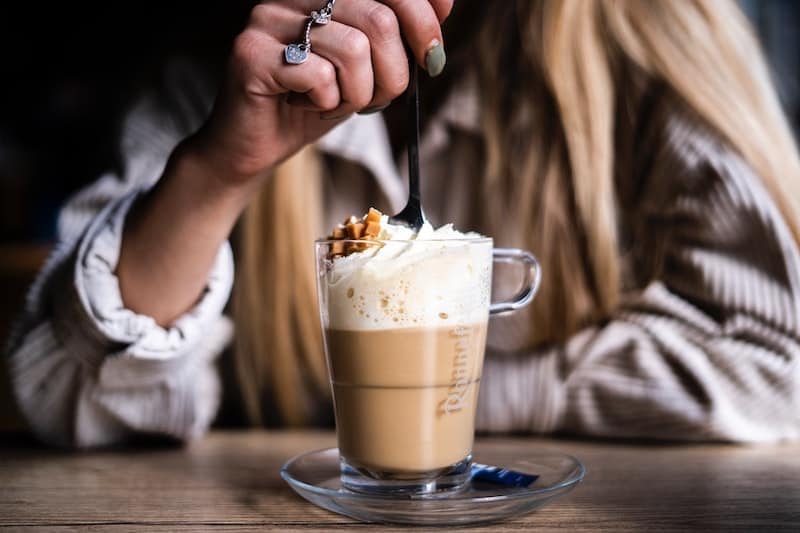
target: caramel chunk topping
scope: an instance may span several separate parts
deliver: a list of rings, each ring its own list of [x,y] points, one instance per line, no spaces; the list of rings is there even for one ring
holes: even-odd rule
[[[381,218],[382,214],[381,212],[373,208],[370,208],[367,215],[366,216],[366,221],[369,222],[374,222],[379,223]]]
[[[377,237],[380,232],[380,221],[370,221],[368,220],[366,224],[365,232],[367,236],[373,238]]]
[[[364,226],[365,226],[363,222],[356,223],[350,223],[346,225],[347,235],[352,239],[360,239],[364,232]]]
[[[374,208],[370,208],[367,214],[361,218],[352,215],[346,218],[343,223],[336,226],[329,237],[332,240],[352,240],[371,241],[376,239],[380,233],[381,227],[380,222],[382,213]],[[330,258],[334,258],[348,255],[355,252],[364,250],[368,245],[361,243],[345,242],[339,243],[332,243],[329,255]]]

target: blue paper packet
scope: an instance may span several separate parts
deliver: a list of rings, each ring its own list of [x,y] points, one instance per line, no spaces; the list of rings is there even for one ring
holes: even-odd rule
[[[527,488],[537,480],[539,476],[534,474],[527,474],[494,466],[477,463],[473,463],[471,470],[471,479],[493,484],[514,487]]]

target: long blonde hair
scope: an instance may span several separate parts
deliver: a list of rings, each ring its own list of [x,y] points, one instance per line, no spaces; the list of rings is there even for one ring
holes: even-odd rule
[[[548,0],[533,2],[509,2],[487,9],[476,47],[483,110],[486,168],[478,189],[486,200],[483,227],[498,230],[510,216],[520,232],[508,238],[535,251],[548,275],[532,311],[537,343],[561,342],[587,323],[611,315],[620,298],[620,270],[614,178],[616,106],[623,86],[618,65],[629,64],[646,78],[663,82],[758,173],[786,220],[796,240],[800,243],[800,159],[774,91],[757,40],[734,0],[668,2]],[[314,292],[314,266],[311,243],[324,231],[316,214],[322,210],[319,160],[313,149],[305,149],[282,166],[244,216],[234,307],[238,327],[236,357],[242,391],[250,420],[260,424],[264,396],[273,398],[285,424],[307,423],[317,402],[329,394]]]

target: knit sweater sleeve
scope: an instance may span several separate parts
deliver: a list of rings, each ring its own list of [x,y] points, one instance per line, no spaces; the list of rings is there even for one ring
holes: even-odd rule
[[[220,396],[219,382],[213,362],[232,336],[232,324],[222,313],[233,281],[232,253],[227,242],[221,247],[199,301],[168,328],[161,328],[153,319],[125,308],[115,273],[127,213],[136,198],[156,183],[174,146],[198,126],[210,107],[211,98],[190,67],[176,62],[168,71],[164,90],[145,97],[129,112],[120,138],[124,164],[120,172],[109,172],[70,199],[60,212],[56,246],[29,293],[23,314],[12,333],[7,359],[16,399],[30,426],[41,439],[54,444],[83,447],[116,443],[136,433],[156,433],[184,439],[201,433],[213,419]]]

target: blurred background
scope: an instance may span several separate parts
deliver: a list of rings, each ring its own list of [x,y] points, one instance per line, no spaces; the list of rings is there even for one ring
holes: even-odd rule
[[[52,246],[59,206],[76,190],[118,164],[116,140],[123,114],[144,88],[156,83],[165,60],[172,55],[224,58],[229,43],[246,21],[252,1],[229,1],[191,2],[180,0],[172,2],[43,3],[33,2],[3,2],[0,8],[0,219],[0,347],[3,354],[9,329],[22,306],[26,292]],[[5,365],[0,363],[0,430],[13,430],[21,427],[13,407]]]
[[[101,7],[78,3],[41,4],[30,2],[7,2],[0,9],[0,98],[0,342],[4,343],[10,322],[23,301],[25,291],[45,257],[53,239],[58,208],[70,194],[117,164],[118,156],[115,141],[123,113],[142,89],[155,81],[167,56],[174,54],[222,59],[232,38],[245,23],[252,1],[217,2],[109,3]],[[782,101],[797,133],[800,127],[800,3],[796,0],[739,0],[742,7],[756,27],[769,60]],[[0,397],[0,428],[9,426],[8,398]],[[0,375],[0,396],[5,394],[4,376]]]

